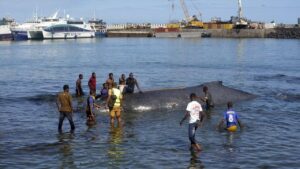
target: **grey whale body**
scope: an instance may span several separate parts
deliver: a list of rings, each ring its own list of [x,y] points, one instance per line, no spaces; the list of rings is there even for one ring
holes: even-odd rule
[[[236,102],[253,99],[257,96],[240,90],[230,88],[223,85],[221,80],[212,82],[205,83],[201,85],[190,87],[174,89],[165,89],[159,90],[147,91],[141,94],[139,93],[130,94],[126,94],[123,103],[123,107],[125,111],[144,111],[166,109],[178,109],[186,106],[189,101],[189,97],[190,93],[196,93],[197,96],[204,97],[204,93],[202,92],[203,86],[207,86],[212,96],[215,105],[220,105],[225,104],[229,101]]]

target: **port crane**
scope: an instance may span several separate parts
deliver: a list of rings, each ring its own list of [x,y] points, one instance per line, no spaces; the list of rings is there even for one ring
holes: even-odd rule
[[[236,28],[244,28],[248,27],[248,23],[246,19],[243,18],[242,4],[242,0],[238,0],[238,14],[237,18],[232,19],[232,21],[235,25]]]
[[[180,0],[180,4],[183,10],[185,16],[185,20],[186,22],[184,24],[185,27],[190,28],[203,28],[203,22],[198,20],[199,19],[195,16],[197,15],[193,15],[192,18],[189,14],[189,13],[188,9],[184,0]]]

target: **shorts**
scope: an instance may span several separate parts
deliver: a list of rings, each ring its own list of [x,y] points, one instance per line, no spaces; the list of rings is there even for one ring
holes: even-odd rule
[[[233,132],[237,131],[237,127],[238,126],[234,125],[227,128],[227,130],[231,132]]]
[[[120,117],[121,115],[121,108],[119,107],[113,107],[110,111],[110,117],[112,118],[116,117]]]

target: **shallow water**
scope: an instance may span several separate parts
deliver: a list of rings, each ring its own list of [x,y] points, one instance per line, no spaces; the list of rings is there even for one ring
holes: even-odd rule
[[[138,38],[106,38],[97,39],[9,42],[0,42],[0,120],[0,168],[190,168],[299,168],[300,132],[299,122],[300,96],[300,40],[252,39],[160,39]],[[234,105],[246,127],[243,131],[232,134],[215,131],[216,125],[222,116],[225,106],[219,106],[210,114],[203,127],[196,132],[197,139],[202,145],[204,150],[199,154],[190,154],[187,133],[187,123],[180,128],[179,123],[184,114],[184,110],[154,111],[137,113],[129,112],[123,113],[125,126],[121,128],[110,128],[108,114],[100,111],[97,116],[97,124],[92,127],[85,126],[85,115],[83,110],[76,111],[74,115],[76,130],[74,134],[68,133],[69,125],[67,121],[64,122],[64,135],[57,134],[58,114],[54,101],[56,93],[60,91],[64,84],[69,84],[73,94],[78,73],[84,74],[83,85],[86,92],[88,78],[94,70],[97,75],[98,90],[109,72],[114,72],[116,80],[123,73],[134,72],[143,90],[184,86],[191,86],[210,81],[222,80],[224,85],[259,95],[258,99],[238,103]],[[78,100],[74,99],[76,105]]]

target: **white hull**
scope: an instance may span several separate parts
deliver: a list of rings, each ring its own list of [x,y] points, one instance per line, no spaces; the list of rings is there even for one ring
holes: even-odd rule
[[[68,39],[85,38],[94,38],[95,36],[95,32],[57,32],[53,33],[51,32],[43,31],[43,38],[46,39]]]

